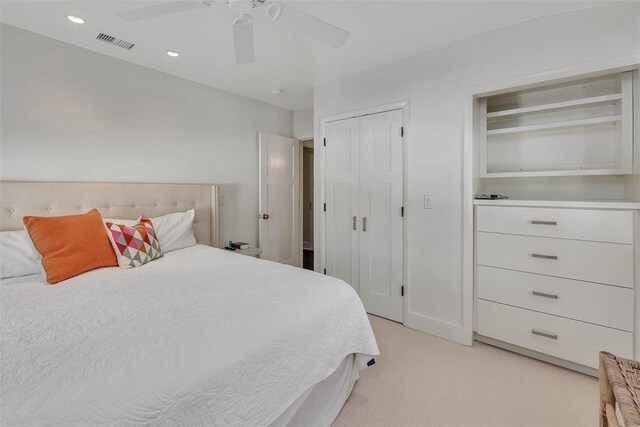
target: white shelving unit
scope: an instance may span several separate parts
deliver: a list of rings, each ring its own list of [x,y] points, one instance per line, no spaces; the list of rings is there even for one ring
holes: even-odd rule
[[[465,210],[465,274],[467,297],[473,300],[473,339],[592,375],[597,375],[598,352],[603,350],[638,358],[640,354],[638,309],[640,302],[639,246],[640,234],[640,64],[591,72],[570,78],[564,73],[559,79],[546,81],[519,79],[516,87],[507,83],[481,87],[474,96],[465,135],[471,139],[464,156],[472,166],[465,175],[475,195],[502,195],[505,199],[479,199],[471,201],[472,209]],[[604,306],[616,309],[601,311]]]
[[[607,76],[504,93],[480,99],[480,135],[479,154],[480,178],[533,177],[583,175],[624,175],[633,173],[633,126],[632,109],[633,83],[631,71]]]
[[[608,123],[616,124],[617,122],[621,121],[621,115],[616,115],[615,116],[588,118],[590,119],[573,120],[557,122],[514,127],[489,130],[486,133],[487,136],[512,134],[517,133],[522,133],[546,130],[563,129],[563,128],[578,127]]]
[[[612,95],[606,95],[553,103],[533,106],[529,107],[518,108],[487,113],[486,117],[491,118],[508,116],[524,114],[544,111],[561,110],[584,106],[592,106],[604,104],[615,104],[622,99],[621,94],[614,94]]]

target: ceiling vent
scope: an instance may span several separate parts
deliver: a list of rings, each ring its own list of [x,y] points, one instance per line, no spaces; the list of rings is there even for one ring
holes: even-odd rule
[[[96,38],[97,39],[105,42],[125,49],[130,50],[135,46],[135,44],[127,41],[122,40],[110,35],[104,33],[100,33]]]

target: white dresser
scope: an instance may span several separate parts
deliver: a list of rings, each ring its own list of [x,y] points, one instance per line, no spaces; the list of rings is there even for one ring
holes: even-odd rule
[[[634,358],[635,306],[637,215],[634,204],[576,203],[547,203],[504,201],[477,201],[476,206],[476,293],[476,339],[589,373],[598,366],[598,352],[604,350],[626,358]]]

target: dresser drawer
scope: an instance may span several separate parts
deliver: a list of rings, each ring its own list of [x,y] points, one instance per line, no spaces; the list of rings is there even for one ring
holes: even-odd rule
[[[482,335],[556,357],[594,368],[598,368],[598,356],[600,351],[608,351],[619,356],[627,358],[633,358],[633,334],[613,329],[531,311],[491,302],[479,300],[478,305],[477,332]]]
[[[528,273],[483,266],[478,266],[477,281],[478,298],[591,323],[632,332],[634,325],[634,291],[631,289]]]
[[[478,231],[571,239],[632,244],[633,240],[633,211],[616,211],[519,207],[483,206],[478,206],[476,212],[476,226]]]
[[[482,232],[477,232],[477,264],[529,272],[633,288],[634,266],[634,254],[632,245],[546,238]]]

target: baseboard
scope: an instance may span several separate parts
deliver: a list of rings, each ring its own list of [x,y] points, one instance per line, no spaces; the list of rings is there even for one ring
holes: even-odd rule
[[[475,333],[473,338],[477,341],[496,347],[516,353],[551,364],[583,374],[598,378],[598,371],[597,369],[582,365],[532,350],[501,341]]]

